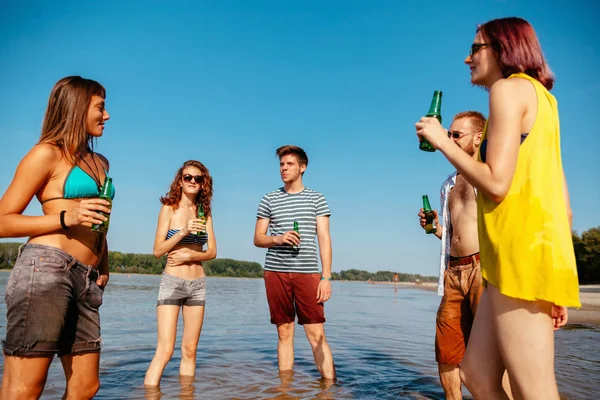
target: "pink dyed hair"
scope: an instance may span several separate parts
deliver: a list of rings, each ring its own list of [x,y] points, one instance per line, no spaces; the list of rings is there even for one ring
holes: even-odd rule
[[[507,17],[489,21],[477,27],[477,32],[481,32],[485,40],[496,53],[504,78],[514,73],[524,73],[534,78],[550,91],[554,85],[554,76],[546,61],[534,29],[531,24],[522,18],[514,17]]]

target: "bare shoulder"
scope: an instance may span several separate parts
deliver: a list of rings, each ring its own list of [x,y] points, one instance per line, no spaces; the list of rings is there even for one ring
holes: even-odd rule
[[[99,153],[95,153],[95,154],[99,159],[101,163],[102,163],[105,170],[108,171],[110,166],[109,163],[108,159],[106,157]]]
[[[36,159],[36,161],[45,162],[58,162],[62,157],[61,151],[57,146],[47,143],[39,143],[32,148],[27,155],[27,157],[31,157]]]
[[[499,99],[512,102],[513,103],[523,101],[528,96],[532,94],[535,95],[535,89],[532,82],[524,78],[515,77],[510,79],[500,79],[491,86],[490,91],[490,100]]]
[[[58,162],[62,159],[62,155],[60,149],[56,146],[46,143],[41,143],[35,145],[22,160],[21,165],[29,165],[34,166],[37,170],[42,169],[49,171],[51,171],[55,169]]]
[[[490,121],[494,120],[496,116],[521,118],[525,113],[531,100],[531,94],[535,95],[535,90],[530,82],[522,78],[512,78],[510,79],[503,79],[499,80],[491,86],[489,99],[490,109]]]
[[[173,216],[174,212],[174,207],[171,205],[162,205],[161,210],[160,208],[159,216],[162,218],[169,218],[169,219]]]
[[[522,83],[527,81],[522,78],[516,78],[506,79],[507,78],[496,81],[490,88],[490,97],[495,96],[506,96],[515,95],[521,88]]]

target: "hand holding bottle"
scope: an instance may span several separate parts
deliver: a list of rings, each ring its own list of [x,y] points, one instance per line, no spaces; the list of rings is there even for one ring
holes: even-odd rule
[[[275,236],[274,239],[276,245],[288,245],[292,246],[299,245],[300,243],[300,235],[298,232],[291,230],[293,231],[289,231],[285,232],[282,236]]]
[[[424,208],[420,208],[420,210],[418,214],[420,225],[424,230],[427,230],[427,217],[424,212],[425,212]],[[434,226],[438,226],[439,225],[439,221],[438,214],[437,210],[433,210],[432,209]],[[434,233],[434,235],[441,239],[441,230],[436,229]]]
[[[453,144],[453,141],[448,136],[447,132],[440,123],[437,118],[429,117],[423,117],[415,124],[416,128],[416,133],[420,141],[425,141],[431,145],[435,149],[442,149],[443,146],[447,144]]]
[[[194,219],[190,219],[186,225],[180,230],[186,234],[184,235],[191,234],[189,233],[195,234],[198,232],[205,232],[206,228],[205,221],[201,219],[196,218]]]
[[[93,198],[89,199],[85,199],[81,200],[76,208],[65,213],[64,219],[66,227],[85,224],[88,226],[95,224],[100,224],[108,219],[102,213],[110,214],[110,209],[111,203],[106,200],[98,198]]]
[[[206,217],[204,212],[204,208],[203,204],[199,204],[198,206],[197,204],[197,219],[203,227],[195,232],[196,235],[201,236],[205,236],[207,235],[206,230],[205,223],[206,225]]]
[[[432,100],[429,111],[426,115],[426,117],[435,118],[441,123],[442,121],[441,109],[442,103],[442,91],[436,90],[434,92]],[[428,140],[420,137],[419,149],[423,151],[430,152],[434,152],[436,149]]]
[[[420,224],[423,229],[426,229],[426,222],[427,224],[426,216],[424,213],[424,209],[422,208],[420,208],[420,213],[419,211],[418,215],[420,219]],[[435,226],[437,226],[439,222],[437,210],[433,210],[432,209],[434,218]]]

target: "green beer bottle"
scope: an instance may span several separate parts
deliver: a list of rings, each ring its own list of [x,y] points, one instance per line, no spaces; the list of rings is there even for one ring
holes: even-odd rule
[[[197,207],[197,218],[201,220],[204,225],[206,222],[206,218],[205,216],[203,204],[198,204]],[[199,236],[207,236],[206,230],[202,232],[196,232],[196,235]]]
[[[299,226],[297,221],[294,221],[293,224],[293,230],[299,234]],[[291,248],[296,251],[299,251],[300,245],[300,244],[296,245],[295,245]]]
[[[442,103],[442,91],[437,91],[437,89],[434,93],[432,101],[430,107],[429,111],[426,115],[426,117],[434,117],[438,119],[442,123],[441,109]],[[427,140],[423,139],[419,145],[420,150],[430,152],[435,152],[435,149]]]
[[[112,183],[112,178],[106,176],[105,180],[100,192],[99,198],[110,202],[109,208],[112,210],[112,196],[114,192],[114,187]],[[99,224],[93,224],[91,228],[92,231],[105,233],[108,231],[110,219],[110,213],[98,212],[108,218],[107,220]]]
[[[423,212],[425,215],[426,222],[425,229],[427,234],[437,233],[437,230],[435,224],[435,220],[433,211],[431,208],[427,195],[422,195],[423,203]]]

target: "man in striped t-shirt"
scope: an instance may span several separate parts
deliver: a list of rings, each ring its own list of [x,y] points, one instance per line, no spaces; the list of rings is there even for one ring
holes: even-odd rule
[[[330,211],[326,199],[322,194],[305,187],[302,182],[302,176],[308,164],[308,157],[302,149],[296,146],[283,146],[275,151],[280,161],[280,174],[285,186],[264,195],[259,205],[254,238],[254,243],[257,247],[268,248],[264,268],[264,276],[267,296],[271,317],[271,322],[277,326],[278,336],[278,358],[280,371],[292,370],[294,359],[294,322],[297,314],[299,324],[304,326],[304,330],[312,348],[317,367],[323,378],[335,380],[336,376],[332,355],[324,334],[324,304],[331,296],[331,273],[332,253],[329,226]],[[318,274],[317,245],[314,238],[318,238],[322,268],[322,274]],[[295,221],[298,226],[298,233],[294,229]]]

